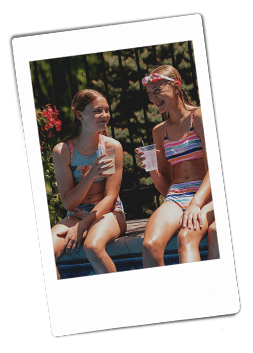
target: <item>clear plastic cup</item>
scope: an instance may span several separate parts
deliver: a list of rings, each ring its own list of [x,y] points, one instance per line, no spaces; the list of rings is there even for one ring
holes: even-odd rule
[[[158,169],[157,168],[157,161],[156,148],[156,144],[152,144],[147,146],[139,147],[139,151],[140,151],[144,152],[143,157],[145,157],[144,164],[146,165],[145,170],[147,172]]]
[[[115,148],[110,148],[105,150],[106,156],[101,159],[101,161],[106,160],[112,160],[111,164],[113,164],[113,166],[109,169],[103,172],[104,175],[111,174],[115,173]],[[107,166],[110,164],[106,165]]]

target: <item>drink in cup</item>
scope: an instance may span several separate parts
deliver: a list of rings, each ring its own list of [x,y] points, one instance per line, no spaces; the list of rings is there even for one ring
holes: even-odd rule
[[[156,148],[156,144],[152,144],[154,145],[142,146],[144,147],[139,147],[139,151],[140,151],[144,152],[143,157],[145,157],[144,164],[146,165],[145,170],[147,172],[158,169],[157,168],[157,161]]]
[[[106,156],[101,159],[101,161],[112,160],[112,162],[110,164],[113,164],[113,166],[107,170],[102,173],[106,175],[108,174],[112,174],[115,173],[115,148],[110,148],[105,150]],[[109,164],[108,164],[105,166],[109,166]]]

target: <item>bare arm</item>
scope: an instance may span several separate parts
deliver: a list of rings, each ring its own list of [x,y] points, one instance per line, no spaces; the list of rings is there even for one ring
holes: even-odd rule
[[[183,228],[188,225],[188,228],[191,228],[193,222],[193,228],[196,229],[197,227],[197,223],[198,221],[201,229],[203,224],[201,213],[201,209],[204,205],[206,201],[211,194],[211,187],[207,159],[205,142],[203,126],[202,119],[201,111],[199,110],[195,113],[194,124],[194,129],[196,134],[200,137],[202,144],[204,159],[205,167],[207,172],[198,190],[194,196],[186,210],[183,214],[181,218],[181,223]]]
[[[209,175],[209,171],[208,171],[200,186],[198,190],[191,201],[189,206],[192,205],[198,206],[201,209],[205,203],[205,202],[211,194],[211,188]]]
[[[207,173],[208,169],[208,164],[207,159],[206,148],[204,132],[203,126],[201,109],[199,108],[195,113],[194,117],[194,121],[193,124],[194,130],[197,135],[201,140],[201,142],[203,150],[204,160],[206,171]]]
[[[202,208],[207,198],[210,196],[211,192],[211,188],[209,174],[207,158],[205,140],[204,135],[204,131],[203,127],[201,110],[199,109],[198,109],[195,114],[194,121],[194,130],[198,137],[200,137],[202,145],[203,150],[204,160],[206,171],[207,172],[198,191],[197,192],[194,196],[190,204],[191,205],[195,205],[201,208]]]
[[[54,147],[53,152],[53,159],[57,184],[58,189],[61,197],[62,202],[66,210],[72,211],[80,204],[87,194],[94,180],[98,177],[103,177],[101,167],[104,167],[103,171],[109,169],[109,167],[105,166],[106,162],[100,162],[102,155],[98,157],[93,166],[89,171],[75,187],[74,185],[72,172],[70,168],[70,153],[69,146],[65,143],[59,143]]]
[[[158,169],[157,171],[151,171],[150,174],[154,183],[154,184],[157,189],[162,195],[166,195],[168,190],[171,185],[173,178],[172,170],[171,166],[166,159],[165,155],[164,144],[164,138],[165,134],[164,125],[165,123],[162,124],[155,127],[154,126],[152,133],[154,144],[156,144],[158,150],[161,152],[157,155]]]
[[[153,143],[156,144],[157,154],[158,169],[153,171],[149,172],[156,188],[162,195],[166,195],[169,188],[172,182],[173,177],[172,173],[172,169],[165,157],[165,153],[163,144],[164,138],[164,123],[161,123],[153,128],[152,134],[153,136]],[[142,158],[143,152],[139,152],[136,148],[136,154],[137,160],[141,163],[141,167],[145,169],[145,158]]]

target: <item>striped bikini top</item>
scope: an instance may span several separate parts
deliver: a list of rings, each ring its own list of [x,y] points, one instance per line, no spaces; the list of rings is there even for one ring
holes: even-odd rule
[[[189,132],[187,133],[185,137],[178,141],[170,141],[167,136],[167,127],[166,130],[166,134],[164,140],[165,156],[167,160],[172,166],[179,163],[190,160],[196,159],[203,158],[203,150],[201,140],[196,134],[193,127],[193,123],[194,111],[191,114],[191,124]]]
[[[73,145],[73,141],[69,139],[69,146],[71,154],[71,160],[70,167],[73,175],[74,185],[78,184],[91,168],[95,161],[98,156],[104,153],[105,149],[105,146],[104,135],[101,135],[101,138],[100,143],[96,152],[90,156],[85,156],[79,153],[75,147]],[[103,177],[95,179],[93,183],[96,183],[101,182],[105,180],[105,177]]]

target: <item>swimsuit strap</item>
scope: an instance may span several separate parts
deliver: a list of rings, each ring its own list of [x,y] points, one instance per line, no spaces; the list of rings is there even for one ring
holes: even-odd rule
[[[196,111],[198,108],[197,109],[191,112],[191,121],[190,128],[194,127],[193,126],[193,123],[194,115]],[[166,136],[169,141],[169,139],[167,135],[167,129],[169,120],[166,120],[165,129],[165,138]]]
[[[102,153],[105,154],[105,141],[104,136],[102,133],[101,138],[100,144],[102,151]]]
[[[165,129],[165,138],[166,138],[170,141],[168,137],[167,132],[168,124],[169,120],[166,120]],[[192,112],[191,115],[191,119],[190,130],[193,125],[193,122],[194,114],[196,110]],[[189,133],[188,131],[187,135]]]
[[[195,109],[196,110],[192,111],[191,116],[191,127],[193,127],[193,122],[195,113],[198,109],[199,108]]]
[[[101,135],[101,139],[100,144],[102,151],[103,154],[105,154],[105,144],[104,135]],[[72,163],[73,155],[73,140],[69,140],[69,146],[71,154],[71,161]]]
[[[191,122],[190,128],[193,127],[193,123],[194,115],[195,111],[194,110],[191,114],[191,120],[190,118]]]
[[[165,125],[165,137],[169,140],[167,135],[167,131],[168,123],[169,120],[167,118]]]
[[[73,141],[71,140],[69,140],[69,146],[71,154],[71,161],[72,163],[73,155]]]

